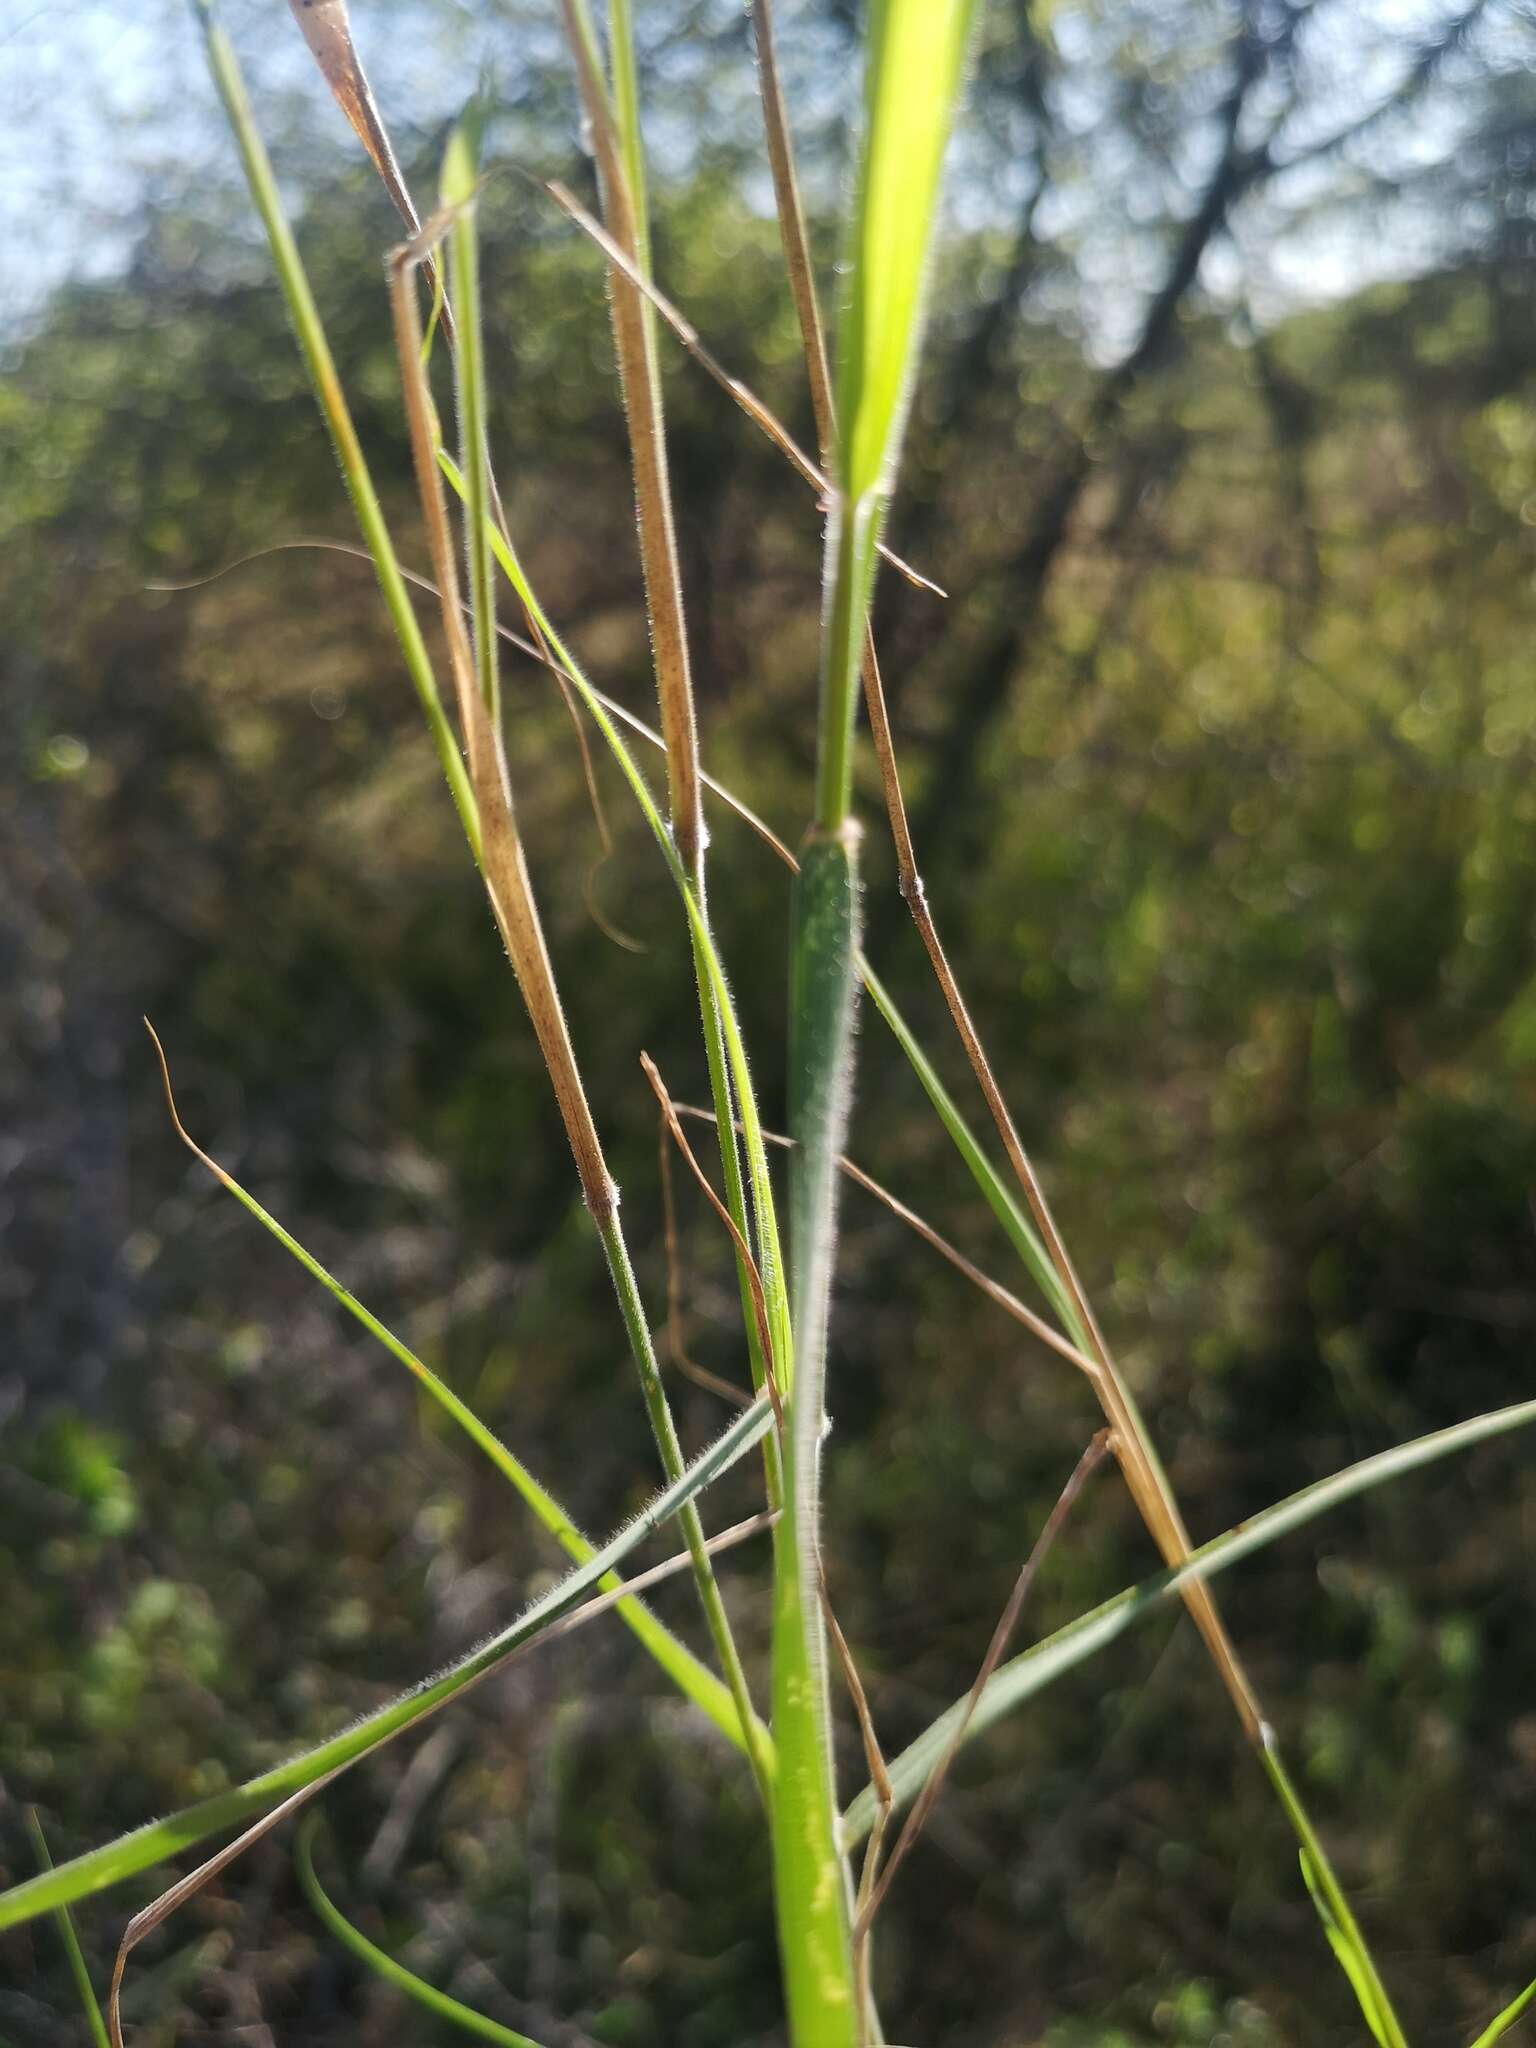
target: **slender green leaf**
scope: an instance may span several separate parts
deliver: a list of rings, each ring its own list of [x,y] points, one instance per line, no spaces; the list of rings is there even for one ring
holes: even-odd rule
[[[67,1905],[59,1905],[54,1915],[80,2002],[95,2048],[109,2048],[108,2029],[93,1987],[71,1914]],[[36,1808],[30,1808],[26,1816],[39,1866],[43,1872],[51,1872],[55,1867]]]
[[[636,1517],[513,1622],[402,1697],[362,1718],[334,1737],[247,1782],[138,1829],[0,1895],[0,1931],[104,1889],[169,1858],[213,1834],[223,1832],[374,1751],[456,1697],[557,1621],[641,1542],[750,1451],[774,1423],[772,1406],[761,1399],[739,1417]]]
[[[331,434],[342,472],[422,709],[466,836],[479,857],[479,830],[473,794],[362,449],[270,163],[251,110],[232,45],[218,21],[212,0],[191,0],[204,36],[210,69],[236,141],[252,197],[267,234],[280,287],[321,410]]]
[[[866,136],[857,194],[850,262],[853,292],[838,335],[842,489],[852,503],[886,487],[916,356],[932,217],[976,7],[973,0],[876,0],[871,16],[866,74]]]
[[[1082,1329],[1069,1296],[1036,1231],[1010,1189],[975,1136],[889,992],[866,961],[861,961],[864,983],[877,1010],[896,1039],[977,1186],[1064,1329],[1081,1349],[1089,1349],[1087,1332]]]
[[[509,2048],[540,2048],[531,2038],[495,2021],[426,1982],[372,1942],[343,1915],[323,1890],[313,1864],[312,1843],[318,1815],[309,1815],[295,1838],[294,1859],[299,1881],[313,1910],[333,1935],[367,1968],[437,2016],[466,2032]]]
[[[1356,1931],[1341,1924],[1330,1901],[1329,1888],[1318,1863],[1304,1848],[1297,1853],[1305,1884],[1333,1952],[1354,1993],[1361,2012],[1379,2048],[1399,2048],[1401,2033],[1381,2008],[1374,1969]]]
[[[182,1125],[170,1088],[163,1050],[155,1037],[173,1120],[183,1141],[234,1197],[360,1325],[413,1374],[428,1394],[512,1484],[540,1523],[579,1564],[589,1561],[596,1551],[556,1500],[472,1410],[396,1334],[366,1307],[226,1170],[195,1144]],[[673,1682],[744,1754],[748,1748],[735,1702],[728,1688],[635,1597],[621,1600],[617,1611]],[[756,1729],[762,1751],[772,1769],[772,1739],[760,1721]],[[618,1591],[622,1581],[611,1573],[600,1583],[603,1591]]]
[[[866,125],[849,246],[850,298],[838,328],[838,503],[828,536],[817,817],[824,831],[836,831],[850,806],[852,765],[852,729],[864,635],[886,497],[890,489],[918,348],[924,287],[940,175],[975,13],[975,0],[876,0],[870,21],[865,86]]]
[[[978,1701],[967,1732],[968,1741],[1109,1644],[1139,1620],[1174,1600],[1187,1579],[1212,1577],[1348,1499],[1496,1436],[1536,1423],[1536,1399],[1492,1411],[1370,1457],[1304,1489],[1195,1550],[1188,1563],[1129,1588],[1000,1667]],[[899,1807],[913,1798],[946,1748],[968,1702],[958,1700],[887,1767]],[[845,1848],[860,1841],[871,1827],[876,1809],[873,1792],[867,1786],[844,1815],[842,1835]]]
[[[450,234],[454,308],[458,331],[454,385],[458,403],[462,462],[467,481],[466,546],[477,684],[494,726],[500,726],[499,674],[492,559],[488,537],[492,529],[487,397],[479,277],[479,250],[474,215],[477,180],[476,122],[467,117],[452,132],[445,153],[441,181],[442,205],[453,212]]]
[[[1515,2023],[1536,2001],[1536,1981],[1533,1981],[1502,2010],[1472,2044],[1470,2048],[1489,2048],[1504,2036]]]

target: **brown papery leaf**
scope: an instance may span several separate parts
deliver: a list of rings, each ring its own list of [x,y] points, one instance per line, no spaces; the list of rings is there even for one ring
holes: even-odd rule
[[[290,8],[331,91],[374,164],[396,208],[413,233],[421,229],[418,216],[356,50],[346,0],[289,0]]]

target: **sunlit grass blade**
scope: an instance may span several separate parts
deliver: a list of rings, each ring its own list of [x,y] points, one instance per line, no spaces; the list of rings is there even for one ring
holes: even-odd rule
[[[1492,2048],[1536,2001],[1536,1981],[1533,1981],[1510,2002],[1471,2044],[1471,2048]]]
[[[455,1699],[568,1616],[575,1605],[644,1540],[750,1452],[773,1425],[773,1407],[761,1398],[740,1416],[639,1514],[511,1623],[400,1698],[368,1714],[337,1735],[245,1783],[197,1803],[0,1894],[0,1931],[95,1893],[166,1860],[207,1837],[233,1827],[371,1753]],[[711,1541],[717,1549],[764,1525],[761,1516]],[[685,1552],[662,1568],[668,1575],[690,1563]]]
[[[398,562],[299,252],[285,213],[272,168],[253,117],[233,48],[217,19],[211,0],[190,0],[203,32],[210,70],[237,144],[251,194],[269,241],[275,269],[299,347],[335,447],[336,453],[407,667],[467,838],[479,858],[479,827],[469,781]]]
[[[869,24],[865,90],[865,136],[847,258],[851,281],[849,302],[839,322],[837,388],[839,430],[834,474],[841,499],[829,538],[817,819],[824,830],[834,830],[850,807],[852,726],[865,619],[885,498],[889,492],[918,351],[924,290],[939,182],[976,10],[974,0],[877,0]]]
[[[579,1564],[589,1562],[596,1550],[554,1498],[458,1395],[323,1265],[223,1167],[194,1142],[181,1121],[172,1091],[165,1053],[152,1027],[148,1027],[158,1056],[170,1114],[178,1136],[200,1162],[313,1278],[415,1378],[440,1408],[491,1461],[517,1491],[538,1521]],[[679,1689],[732,1743],[751,1755],[731,1690],[636,1598],[625,1597],[617,1605],[621,1617]],[[773,1759],[771,1735],[759,1720],[756,1727],[757,1743],[771,1771]],[[601,1581],[602,1591],[621,1591],[622,1581],[611,1573]]]
[[[885,502],[892,480],[921,326],[921,304],[942,159],[948,142],[974,11],[970,0],[876,0],[867,41],[864,139],[848,250],[852,293],[839,336],[841,434],[829,466],[835,485],[826,545],[816,797],[795,888],[790,983],[790,1268],[795,1371],[788,1398],[785,1514],[776,1539],[773,1724],[781,1761],[775,1801],[775,1886],[792,2039],[830,2048],[857,2042],[866,2030],[837,1834],[826,1629],[820,1599],[820,1480],[838,1176],[851,1098],[859,921],[858,830],[850,813],[854,707]]]
[[[289,0],[290,9],[333,96],[374,166],[389,197],[410,232],[419,232],[420,220],[359,55],[351,27],[346,0]],[[435,264],[427,266],[432,293],[434,318],[440,317],[450,338],[453,333],[452,318]]]
[[[1304,1848],[1297,1852],[1303,1879],[1332,1951],[1355,1996],[1360,2012],[1380,2048],[1398,2048],[1402,2038],[1390,2013],[1383,2011],[1377,1994],[1374,1971],[1352,1914],[1341,1922],[1336,1910],[1336,1887],[1329,1886],[1318,1863]]]
[[[95,2048],[109,2048],[109,2037],[105,2020],[93,1987],[71,1914],[67,1905],[59,1905],[54,1915],[76,1990]],[[40,1869],[47,1874],[55,1868],[40,1819],[35,1808],[28,1808],[27,1823]]]
[[[1009,1661],[996,1672],[978,1700],[966,1734],[969,1741],[1120,1636],[1136,1622],[1176,1600],[1190,1579],[1213,1577],[1340,1504],[1446,1457],[1536,1422],[1536,1399],[1491,1411],[1369,1457],[1303,1489],[1196,1549],[1186,1564],[1131,1587]],[[899,1805],[915,1796],[944,1752],[966,1705],[963,1700],[950,1707],[887,1767]],[[845,1846],[859,1842],[872,1823],[876,1809],[868,1787],[849,1807],[842,1823]]]
[[[366,1968],[439,2018],[461,2030],[509,2048],[540,2048],[538,2043],[466,2005],[423,1980],[371,1941],[342,1914],[323,1889],[314,1867],[312,1848],[317,1816],[311,1815],[299,1830],[294,1843],[294,1861],[299,1880],[309,1904],[331,1934]]]
[[[461,330],[453,368],[460,429],[460,453],[468,494],[465,536],[476,682],[492,727],[500,731],[499,648],[495,627],[495,602],[489,534],[492,528],[486,375],[481,313],[479,245],[475,216],[477,169],[475,124],[468,115],[450,134],[442,168],[441,201],[449,216],[450,265],[453,282],[452,300]]]
[[[866,63],[866,130],[849,256],[852,284],[850,302],[838,335],[838,381],[843,487],[852,500],[887,487],[916,357],[932,225],[942,167],[975,17],[976,0],[877,0],[871,12]]]
[[[864,984],[874,1004],[903,1052],[961,1158],[1023,1264],[1078,1349],[1089,1349],[1089,1338],[1063,1284],[1032,1224],[966,1121],[885,985],[866,962],[862,963]]]

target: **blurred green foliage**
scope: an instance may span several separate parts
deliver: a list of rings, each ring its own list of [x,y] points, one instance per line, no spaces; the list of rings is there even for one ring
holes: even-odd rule
[[[0,1371],[0,1876],[26,1870],[19,1807],[37,1801],[58,1856],[249,1772],[411,1680],[514,1606],[556,1562],[494,1480],[175,1145],[138,1015],[155,1019],[193,1132],[449,1377],[595,1530],[636,1505],[652,1475],[643,1414],[612,1426],[622,1342],[552,1108],[363,565],[335,553],[281,552],[186,594],[156,588],[303,535],[351,536],[331,462],[266,280],[219,272],[193,225],[161,217],[126,281],[62,289],[0,386],[5,1071],[0,1077],[8,1351]],[[1193,298],[1149,369],[1098,422],[1038,599],[1021,583],[1021,548],[1105,376],[1071,325],[1001,289],[1017,250],[987,224],[952,239],[894,540],[953,594],[883,590],[880,631],[929,884],[1005,1086],[1200,1536],[1366,1451],[1529,1392],[1536,1313],[1536,693],[1530,665],[1536,462],[1529,336],[1536,262],[1508,240],[1283,322],[1223,321]],[[907,2040],[1253,2048],[1358,2038],[1277,1821],[1187,1630],[1123,1642],[966,1756],[878,1932],[884,1997]],[[634,2048],[772,2041],[779,2020],[768,1876],[745,1776],[611,1629],[542,1654],[329,1800],[337,1900],[405,1962],[514,2025]],[[1419,2038],[1467,2038],[1536,1966],[1536,1674],[1529,1614],[1536,1495],[1517,1440],[1355,1506],[1235,1576],[1226,1603]],[[892,1748],[966,1685],[1021,1557],[1096,1418],[1082,1388],[858,1191],[848,1193],[832,1387],[831,1590]],[[598,681],[647,711],[646,649],[599,263],[523,181],[486,192],[498,466],[530,570]],[[682,938],[658,863],[600,764],[614,857],[604,863],[565,710],[531,666],[508,672],[511,745],[530,857],[659,1322],[666,1283],[647,1048],[680,1098],[704,1099]],[[780,826],[806,809],[819,539],[813,503],[710,386],[674,364],[668,401],[709,766]],[[429,2029],[326,1948],[272,1843],[176,1920],[129,1974],[146,2040],[425,2041]],[[713,346],[810,438],[774,233],[722,176],[678,180],[658,229],[658,270]],[[418,558],[376,253],[389,228],[357,180],[315,190],[303,231],[370,455]],[[858,1159],[1005,1279],[1003,1248],[891,1044],[868,1023],[854,1135]],[[770,1103],[779,1099],[785,880],[747,829],[717,809],[713,903]],[[1147,1545],[1114,1480],[1097,1481],[1054,1559],[1027,1625],[1042,1631],[1148,1569]],[[699,1362],[741,1377],[727,1247],[679,1176],[682,1320]],[[962,1099],[968,1083],[871,827],[870,948]],[[65,1971],[46,1923],[0,1943],[0,2033],[42,2045],[74,2039]],[[725,1574],[748,1643],[765,1640],[764,1580],[745,1554]],[[125,1909],[148,1893],[79,1914],[99,1975]],[[719,1410],[681,1378],[674,1398],[694,1442]],[[1012,57],[984,52],[982,112]]]

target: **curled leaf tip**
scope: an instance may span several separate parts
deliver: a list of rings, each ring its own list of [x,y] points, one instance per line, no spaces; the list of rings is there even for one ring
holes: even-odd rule
[[[158,1060],[168,1111],[177,1135],[188,1149],[221,1181],[227,1181],[228,1177],[218,1165],[193,1139],[180,1118],[169,1071],[168,1060],[162,1041],[148,1017],[144,1016],[142,1020],[151,1040]]]

